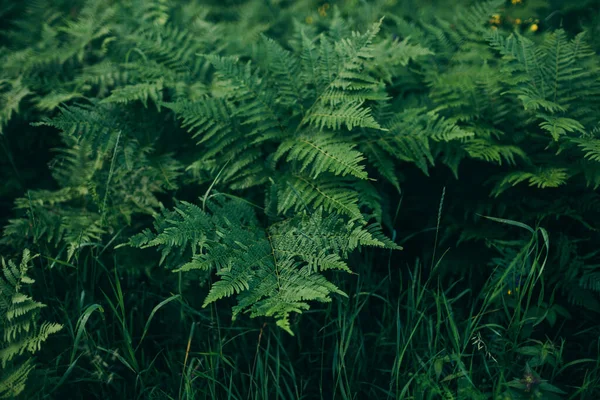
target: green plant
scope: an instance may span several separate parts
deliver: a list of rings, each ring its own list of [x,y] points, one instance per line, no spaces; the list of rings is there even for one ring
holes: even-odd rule
[[[21,398],[243,399],[360,398],[412,399],[597,398],[600,379],[597,314],[600,310],[598,267],[598,148],[600,89],[595,0],[576,3],[554,0],[356,1],[272,0],[182,1],[160,0],[38,0],[0,4],[0,152],[0,217],[4,228],[0,243],[3,254],[23,262],[6,261],[1,286],[4,373],[0,395]],[[20,319],[10,310],[26,306]]]
[[[43,342],[47,340],[49,336],[60,331],[63,326],[57,323],[41,321],[40,310],[46,305],[34,300],[25,293],[27,285],[34,284],[34,280],[26,275],[31,266],[31,261],[35,258],[28,250],[24,250],[21,261],[18,265],[12,260],[7,261],[2,257],[2,276],[0,276],[0,316],[3,328],[2,346],[0,350],[0,359],[4,373],[0,382],[0,397],[5,398],[11,398],[23,392],[26,386],[28,376],[35,367],[34,359],[30,355],[39,351]]]

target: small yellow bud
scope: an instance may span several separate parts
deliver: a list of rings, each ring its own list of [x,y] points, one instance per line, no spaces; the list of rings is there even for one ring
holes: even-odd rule
[[[530,29],[532,32],[536,32],[539,28],[540,27],[536,24],[532,24],[530,27]]]
[[[509,289],[507,292],[508,295],[511,295],[512,294],[512,290]]]
[[[516,17],[515,22],[516,25],[520,25],[522,22],[523,21],[519,18],[517,18]]]
[[[511,3],[514,5],[521,3],[522,3],[522,0],[511,0]]]
[[[307,16],[305,20],[305,21],[307,24],[311,24],[313,23],[313,19],[312,16]]]

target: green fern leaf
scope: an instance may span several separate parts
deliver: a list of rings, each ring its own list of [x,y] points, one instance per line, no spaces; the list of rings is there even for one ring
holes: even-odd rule
[[[287,154],[286,162],[297,161],[301,163],[300,172],[304,172],[308,169],[315,180],[322,173],[326,171],[342,176],[351,175],[361,179],[367,179],[367,175],[361,162],[365,159],[360,152],[354,150],[355,145],[342,140],[330,134],[322,134],[316,132],[284,141],[279,147],[273,156],[275,162]]]

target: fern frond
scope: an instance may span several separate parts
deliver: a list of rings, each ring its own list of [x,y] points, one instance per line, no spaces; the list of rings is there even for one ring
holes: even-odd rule
[[[33,360],[29,358],[22,359],[17,362],[18,357],[27,352],[33,354],[40,350],[42,343],[47,340],[49,336],[61,330],[63,325],[49,322],[40,322],[39,310],[46,305],[35,301],[24,293],[26,286],[35,282],[26,274],[31,267],[31,262],[35,257],[27,249],[23,251],[21,260],[18,265],[12,260],[1,259],[0,292],[0,317],[4,330],[0,350],[0,359],[2,368],[5,372],[0,379],[0,396],[7,398],[17,395],[23,391],[29,374],[34,368]]]
[[[182,121],[182,127],[192,133],[192,137],[197,140],[197,144],[209,142],[213,154],[220,152],[224,149],[227,144],[231,143],[232,139],[227,140],[228,132],[236,129],[235,122],[231,117],[232,111],[226,102],[221,99],[215,98],[208,98],[198,102],[163,103],[162,106],[172,110]]]
[[[322,130],[326,128],[335,130],[339,130],[344,124],[349,131],[356,127],[370,128],[382,130],[381,126],[375,120],[371,114],[370,109],[363,107],[364,102],[356,101],[352,101],[334,108],[323,105],[312,108],[308,118],[305,119],[306,122]]]
[[[591,290],[595,292],[600,292],[600,272],[592,270],[587,272],[580,278],[579,285],[586,289]]]
[[[434,166],[434,153],[432,146],[434,142],[442,142],[459,141],[473,136],[474,134],[460,127],[453,122],[441,117],[434,113],[426,113],[423,108],[406,109],[395,115],[384,125],[387,131],[377,133],[376,137],[372,139],[374,144],[396,159],[402,161],[412,162],[427,175],[429,166]]]
[[[589,160],[600,162],[600,139],[592,138],[582,138],[578,139],[572,139],[572,142],[578,145],[584,153],[584,157]]]
[[[111,95],[102,100],[101,103],[117,103],[126,104],[135,101],[141,101],[145,108],[147,105],[148,99],[151,99],[156,105],[159,112],[162,99],[163,81],[160,79],[150,83],[140,83],[132,85],[127,85],[113,90]]]
[[[72,138],[70,143],[76,143],[82,140],[88,141],[93,149],[97,149],[97,153],[103,153],[111,148],[120,129],[120,125],[116,117],[112,112],[111,106],[89,106],[77,105],[79,106],[59,107],[60,114],[53,118],[44,118],[39,122],[31,124],[34,126],[49,126],[64,132]]]
[[[392,80],[404,71],[404,67],[408,65],[410,61],[414,61],[434,55],[432,51],[418,44],[409,43],[409,37],[401,41],[396,39],[391,38],[382,40],[374,45],[374,49],[376,64],[369,64],[369,68],[373,71],[374,75],[387,82],[392,84]]]
[[[305,114],[300,125],[310,124],[321,129],[325,127],[338,129],[344,124],[350,129],[355,126],[369,127],[379,129],[379,124],[374,120],[368,107],[363,107],[364,102],[368,100],[381,100],[386,98],[381,85],[365,71],[368,61],[374,57],[374,49],[372,43],[380,28],[381,22],[373,25],[371,29],[363,34],[354,33],[352,38],[339,41],[335,45],[322,35],[318,49],[318,57],[314,57],[313,44],[307,40],[303,42],[310,48],[306,50],[305,60],[311,61],[311,68],[315,68],[314,62],[317,62],[318,79],[316,80],[317,92],[317,97],[315,101]]]
[[[545,121],[540,123],[540,127],[545,130],[549,132],[554,140],[558,141],[561,136],[568,133],[577,132],[585,134],[586,132],[584,126],[578,121],[568,118],[563,117],[547,116],[543,114],[539,114],[539,117]]]
[[[565,168],[557,168],[549,167],[543,168],[539,167],[535,172],[518,171],[507,174],[504,178],[500,180],[494,189],[493,194],[497,196],[508,188],[523,182],[527,181],[530,186],[535,186],[539,188],[555,188],[565,184],[569,177],[570,177],[569,170]]]
[[[250,63],[241,66],[236,57],[221,57],[213,55],[204,56],[214,67],[222,80],[225,92],[225,96],[239,103],[237,108],[234,111],[234,115],[242,119],[242,124],[254,124],[255,130],[252,134],[262,133],[272,129],[284,129],[278,117],[278,113],[276,109],[275,95],[271,90],[266,90],[265,83],[257,71],[253,69]]]
[[[29,374],[35,369],[34,360],[30,358],[21,364],[9,369],[5,369],[2,377],[0,380],[0,398],[7,399],[11,399],[15,398],[25,390],[27,381]]]
[[[301,112],[303,102],[305,95],[302,85],[302,80],[298,79],[301,66],[300,62],[296,57],[296,55],[285,49],[275,41],[262,35],[262,41],[265,48],[265,59],[261,61],[266,65],[273,78],[275,88],[278,93],[278,101],[285,107],[299,106],[297,111]]]
[[[3,128],[12,117],[13,113],[18,113],[20,104],[24,98],[31,94],[30,90],[22,84],[21,80],[19,79],[11,82],[0,80],[0,89],[2,92],[0,95],[0,136],[3,132]]]
[[[131,44],[130,49],[138,48],[146,59],[151,59],[158,63],[163,65],[169,69],[183,73],[188,73],[193,76],[198,74],[203,64],[197,56],[197,54],[207,51],[205,40],[215,40],[210,38],[199,38],[186,29],[170,24],[151,26],[146,25],[138,31],[128,35],[126,38]]]
[[[183,202],[171,211],[165,209],[160,217],[155,220],[154,226],[158,234],[154,235],[148,230],[131,238],[130,244],[137,247],[152,247],[159,246],[162,251],[161,264],[163,263],[167,255],[171,253],[175,247],[185,249],[189,246],[192,252],[195,253],[197,248],[203,241],[202,232],[207,229],[210,224],[209,216],[205,212],[195,205],[185,202]]]
[[[352,218],[361,220],[363,218],[358,205],[358,193],[353,189],[350,181],[346,182],[334,181],[323,179],[313,180],[299,175],[290,177],[279,184],[278,195],[278,213],[285,214],[292,209],[296,213],[309,207],[316,208],[322,207],[328,212],[335,212],[346,215]]]
[[[296,161],[301,164],[299,172],[309,171],[315,180],[322,173],[326,171],[342,176],[351,175],[361,179],[367,179],[367,174],[361,162],[365,159],[361,153],[354,149],[355,145],[340,139],[331,134],[315,132],[311,134],[309,132],[302,136],[289,139],[283,142],[273,156],[275,163],[287,153],[286,162]]]
[[[400,191],[400,183],[397,174],[395,170],[396,166],[393,157],[380,146],[375,143],[367,141],[359,146],[361,151],[369,161],[385,179],[395,187],[397,191]]]
[[[204,306],[225,297],[237,295],[238,305],[233,309],[235,318],[241,312],[250,312],[251,316],[271,316],[276,318],[278,325],[291,333],[288,317],[292,313],[299,313],[309,308],[309,301],[330,301],[330,294],[343,294],[337,287],[326,280],[320,273],[331,269],[350,271],[344,259],[359,246],[397,247],[383,236],[377,228],[364,226],[358,219],[346,220],[334,214],[323,215],[323,208],[318,208],[311,214],[299,213],[293,217],[273,224],[265,229],[260,226],[252,208],[247,204],[238,200],[222,200],[208,203],[210,214],[188,203],[182,203],[172,211],[166,211],[155,222],[156,233],[146,231],[131,239],[129,244],[138,247],[157,246],[163,253],[162,258],[172,257],[172,253],[181,254],[182,248],[191,248],[192,259],[175,270],[184,271],[197,269],[207,271],[215,270],[219,280],[212,285],[204,302]]]
[[[473,158],[495,163],[502,166],[503,161],[511,165],[516,165],[516,159],[517,157],[523,160],[527,160],[527,155],[522,149],[517,146],[499,144],[482,138],[478,138],[467,141],[464,147],[465,151]]]

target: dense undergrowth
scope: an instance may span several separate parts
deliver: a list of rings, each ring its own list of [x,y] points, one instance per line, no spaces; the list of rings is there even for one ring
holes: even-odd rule
[[[4,228],[0,241],[1,397],[76,399],[600,399],[600,256],[598,252],[600,165],[600,2],[551,0],[431,1],[394,0],[322,2],[316,1],[37,0],[0,2],[0,174],[0,222]]]

